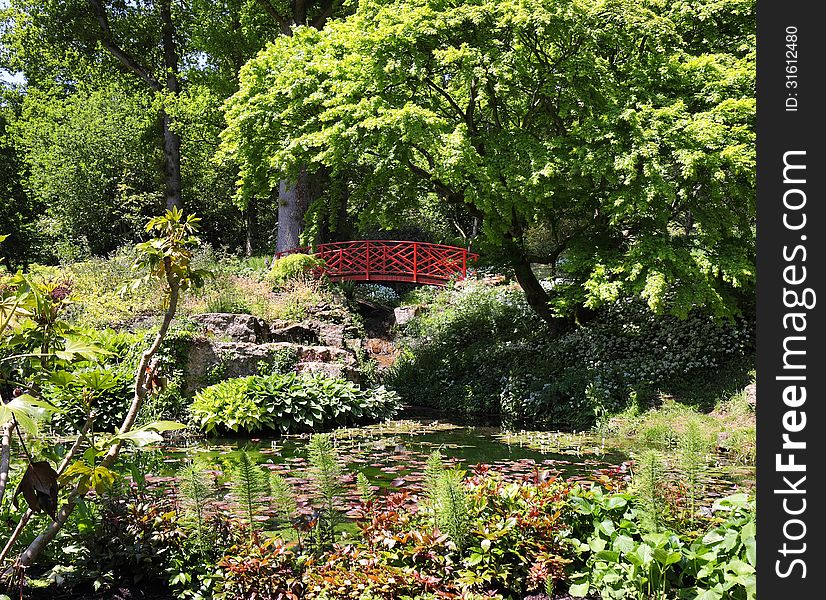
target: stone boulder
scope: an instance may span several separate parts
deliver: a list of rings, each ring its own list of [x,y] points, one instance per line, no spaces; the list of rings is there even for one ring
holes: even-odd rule
[[[299,323],[280,320],[273,321],[269,327],[269,341],[288,341],[296,343],[304,343],[317,344],[334,347],[345,347],[345,341],[353,328],[343,323],[334,323],[313,319],[309,319]]]
[[[264,321],[251,315],[243,314],[217,313],[206,313],[192,316],[191,320],[198,324],[206,334],[232,342],[264,343],[268,341],[269,330]]]
[[[319,338],[315,330],[311,328],[308,324],[281,320],[277,320],[270,323],[268,334],[268,341],[273,342],[307,343],[312,344],[319,343]]]
[[[421,307],[414,305],[402,306],[394,309],[394,320],[395,324],[401,326],[406,324],[421,312]]]
[[[186,382],[184,393],[188,396],[218,380],[253,375],[259,373],[261,364],[272,365],[275,355],[285,349],[291,349],[296,352],[298,360],[296,368],[298,372],[322,371],[337,377],[343,377],[358,383],[359,377],[358,365],[355,353],[348,349],[316,345],[304,345],[287,342],[272,342],[264,343],[216,341],[208,338],[195,340],[191,343],[184,372],[184,378]]]

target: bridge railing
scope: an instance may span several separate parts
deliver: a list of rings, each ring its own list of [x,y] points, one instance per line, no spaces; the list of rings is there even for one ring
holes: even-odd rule
[[[334,281],[346,280],[359,281],[400,281],[442,286],[455,276],[466,278],[469,264],[478,259],[478,255],[463,248],[433,243],[390,240],[359,240],[319,244],[314,253],[310,248],[297,248],[276,254],[275,258],[298,252],[311,253],[325,261],[324,273]]]

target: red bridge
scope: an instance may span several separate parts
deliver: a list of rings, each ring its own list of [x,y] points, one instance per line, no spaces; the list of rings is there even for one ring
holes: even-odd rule
[[[478,255],[463,248],[422,242],[370,240],[322,243],[313,251],[309,248],[296,248],[277,253],[274,258],[296,253],[308,253],[322,259],[325,264],[321,271],[333,281],[408,282],[429,285],[444,286],[452,277],[466,278],[469,263],[478,260]]]

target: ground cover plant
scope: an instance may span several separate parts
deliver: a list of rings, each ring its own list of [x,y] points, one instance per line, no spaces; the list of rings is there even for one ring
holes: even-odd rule
[[[198,391],[190,408],[194,422],[207,433],[218,431],[244,432],[273,431],[284,433],[315,431],[371,420],[381,420],[393,417],[400,407],[398,395],[382,386],[364,390],[352,382],[319,374],[302,374],[291,372],[285,374],[275,373],[268,376],[254,376],[226,380]]]
[[[497,414],[511,427],[519,426],[520,421],[549,423],[581,430],[629,407],[644,410],[658,403],[663,395],[677,398],[680,402],[710,411],[717,399],[743,388],[748,381],[754,349],[753,319],[717,320],[701,311],[685,320],[652,314],[639,303],[629,300],[619,301],[588,322],[561,335],[551,336],[541,319],[535,316],[517,288],[473,282],[457,289],[443,292],[424,307],[420,314],[403,328],[403,353],[387,381],[407,402],[472,415]]]

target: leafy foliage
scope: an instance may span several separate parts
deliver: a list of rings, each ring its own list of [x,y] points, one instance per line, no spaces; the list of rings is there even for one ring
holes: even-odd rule
[[[305,166],[328,170],[345,181],[347,203],[362,221],[394,226],[398,217],[437,199],[444,205],[458,207],[461,222],[480,218],[483,248],[512,265],[532,307],[548,319],[573,313],[578,306],[598,307],[624,296],[643,298],[651,310],[685,316],[694,305],[703,305],[716,314],[736,314],[754,284],[754,1],[681,3],[678,9],[661,2],[505,1],[372,0],[360,3],[355,13],[318,31],[306,27],[275,41],[240,70],[240,90],[228,101],[223,146],[240,167],[240,200],[269,197],[281,179],[295,180]],[[543,291],[529,269],[530,262],[548,263],[557,278],[555,288]],[[702,37],[694,34],[697,21],[704,23]]]
[[[403,352],[385,382],[411,404],[431,406],[468,415],[502,414],[507,426],[538,422],[581,429],[634,403],[642,410],[664,393],[689,404],[708,406],[721,396],[747,384],[754,344],[753,320],[716,321],[699,310],[687,319],[654,315],[638,302],[623,300],[601,310],[592,321],[564,334],[555,337],[514,287],[473,284],[440,293],[423,312],[404,327]]]
[[[291,280],[298,279],[323,266],[323,260],[308,254],[298,253],[294,253],[282,257],[275,260],[266,276],[266,280],[276,286],[281,286]]]
[[[633,511],[634,496],[624,493],[603,493],[602,489],[596,488],[590,491],[577,490],[572,498],[574,510],[582,517],[575,521],[573,541],[585,569],[572,575],[571,595],[579,598],[596,592],[604,598],[670,597],[678,592],[680,597],[749,600],[755,598],[755,570],[754,503],[740,494],[717,500],[714,511],[728,513],[698,537],[684,539],[668,528],[654,534],[639,525],[638,515]]]
[[[227,380],[201,390],[196,395],[191,408],[193,418],[199,427],[210,433],[217,430],[242,431],[277,430],[282,432],[309,431],[352,423],[389,418],[398,410],[399,400],[396,394],[381,387],[363,390],[351,382],[327,377],[321,374],[300,374],[291,372],[284,374],[274,373],[268,376],[252,376]]]

